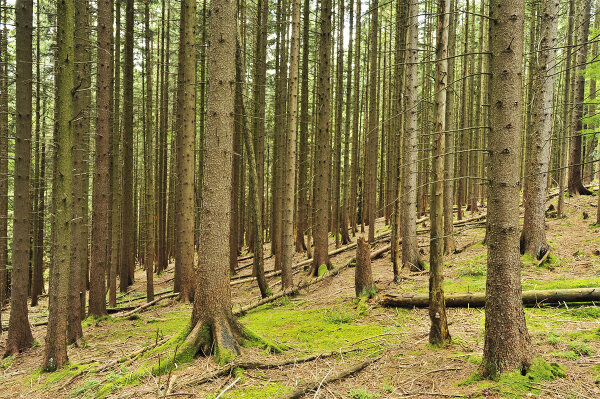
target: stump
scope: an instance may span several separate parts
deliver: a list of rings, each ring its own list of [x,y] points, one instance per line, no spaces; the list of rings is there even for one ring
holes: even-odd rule
[[[370,247],[363,237],[359,237],[357,241],[356,263],[355,274],[355,291],[357,297],[364,296],[370,297],[374,294],[375,286],[372,279],[371,260]]]

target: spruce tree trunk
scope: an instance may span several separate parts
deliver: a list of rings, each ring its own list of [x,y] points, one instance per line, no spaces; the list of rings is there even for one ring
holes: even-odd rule
[[[528,143],[528,162],[526,179],[525,212],[523,230],[521,236],[521,252],[529,254],[539,260],[549,249],[546,239],[545,230],[545,208],[552,133],[552,118],[554,107],[555,62],[557,39],[559,4],[557,0],[550,0],[541,3],[540,39],[537,48],[537,59],[535,63],[533,89],[534,93],[532,114],[533,124]]]
[[[186,0],[181,2],[181,11],[178,78],[177,104],[178,108],[177,121],[177,184],[178,208],[175,215],[175,231],[176,235],[175,256],[175,270],[178,275],[180,298],[185,301],[193,301],[195,284],[193,271],[194,261],[194,156],[193,152],[195,132],[195,87],[196,83],[195,58],[196,54],[195,39],[196,2],[191,0]],[[202,193],[207,193],[206,188]],[[205,219],[201,219],[203,224]]]
[[[335,101],[335,119],[333,151],[332,186],[333,186],[332,197],[332,231],[334,235],[336,248],[339,248],[341,243],[340,239],[341,233],[341,205],[340,201],[341,193],[341,166],[342,128],[342,115],[344,94],[343,91],[343,54],[344,50],[343,46],[344,18],[344,0],[339,0],[338,4],[337,43],[336,74]]]
[[[302,71],[300,100],[299,141],[299,148],[297,186],[296,237],[296,252],[307,251],[310,241],[305,243],[304,235],[308,232],[308,213],[309,191],[310,183],[308,180],[310,162],[309,157],[309,146],[308,142],[309,136],[309,68],[310,24],[310,0],[304,0],[302,39]]]
[[[116,27],[114,47],[114,65],[113,69],[115,78],[114,85],[114,100],[113,133],[111,145],[112,167],[112,178],[111,185],[112,191],[111,218],[112,230],[110,259],[109,284],[109,304],[112,308],[116,306],[116,284],[117,278],[121,265],[120,248],[122,241],[121,228],[122,184],[122,169],[120,119],[120,96],[121,74],[121,1],[117,1],[115,9],[115,27]]]
[[[453,209],[454,205],[454,189],[455,183],[454,178],[455,144],[456,130],[455,107],[456,92],[455,71],[456,35],[457,22],[456,9],[456,0],[447,0],[450,4],[450,16],[448,40],[448,73],[447,82],[452,84],[447,88],[445,126],[446,126],[445,141],[444,176],[444,254],[451,254],[455,252],[456,248],[453,224],[454,213]]]
[[[300,18],[300,0],[293,0],[292,5],[292,28],[290,44],[290,53],[288,103],[288,107],[289,117],[287,127],[287,133],[284,158],[285,162],[285,174],[284,180],[282,234],[282,287],[284,290],[293,286],[293,279],[292,272],[294,249],[294,220],[295,186],[296,144],[298,113],[298,85],[299,63]]]
[[[155,245],[154,236],[154,223],[155,215],[154,186],[152,168],[154,164],[152,140],[153,136],[152,123],[153,119],[152,110],[153,110],[152,95],[152,59],[150,21],[150,9],[149,0],[145,0],[144,9],[145,51],[145,57],[146,101],[145,105],[146,117],[144,146],[145,196],[146,237],[146,248],[144,256],[144,264],[146,271],[146,300],[149,302],[154,300],[154,290],[153,281]],[[193,252],[193,241],[192,243],[192,254]]]
[[[44,286],[43,275],[43,234],[40,236],[38,232],[43,224],[43,213],[40,213],[41,182],[40,177],[41,175],[40,170],[42,166],[40,160],[41,156],[40,147],[42,134],[41,133],[41,112],[40,108],[41,98],[41,72],[40,29],[36,30],[36,85],[35,124],[35,159],[33,185],[34,190],[32,207],[33,207],[32,217],[34,218],[33,222],[32,239],[32,266],[31,287],[30,291],[31,295],[31,306],[37,306],[38,302],[38,296],[42,294]],[[36,26],[40,27],[40,2],[37,2],[36,19]],[[0,304],[4,304],[1,283],[2,277],[0,277]],[[4,134],[3,130],[0,134]]]
[[[489,161],[488,244],[488,253],[485,318],[485,334],[483,358],[480,370],[484,377],[497,378],[502,372],[514,369],[527,369],[531,359],[531,345],[523,311],[521,281],[521,264],[519,250],[519,194],[520,190],[519,163],[521,120],[521,87],[523,50],[524,0],[499,1],[493,0],[490,6],[491,20],[496,22],[490,24],[491,47],[491,112],[488,150]]]
[[[83,336],[81,321],[84,317],[85,309],[85,299],[82,306],[81,296],[85,296],[85,286],[82,287],[82,281],[85,277],[86,268],[84,243],[81,239],[83,216],[84,212],[88,212],[87,203],[83,197],[83,170],[87,165],[83,164],[83,143],[89,132],[88,116],[89,98],[86,94],[89,92],[91,83],[88,68],[87,46],[89,39],[87,34],[89,21],[88,14],[88,0],[75,0],[75,22],[74,43],[75,59],[74,66],[75,70],[73,108],[73,155],[72,202],[71,243],[70,274],[69,281],[67,342],[75,342]]]
[[[72,186],[73,162],[73,109],[74,55],[75,10],[74,0],[64,0],[57,4],[57,43],[56,134],[56,163],[57,177],[54,195],[56,199],[55,226],[55,247],[53,267],[50,272],[49,287],[49,313],[42,368],[51,372],[61,367],[68,361],[66,344],[67,340],[67,320],[69,283],[71,270],[70,258],[71,254]],[[30,165],[26,165],[28,173]],[[21,201],[26,202],[25,196]],[[19,220],[17,215],[15,221]],[[28,206],[25,211],[29,211]]]
[[[344,132],[344,156],[343,185],[343,201],[341,211],[340,223],[342,246],[351,242],[348,228],[350,223],[349,216],[352,213],[350,209],[351,199],[353,194],[350,190],[350,185],[351,167],[350,163],[351,145],[351,135],[350,126],[352,111],[352,73],[353,51],[353,33],[354,11],[354,0],[349,0],[349,38],[347,62],[347,78],[345,97],[346,95],[346,106]],[[359,112],[357,109],[355,113]]]
[[[377,51],[379,30],[378,13],[378,0],[373,0],[371,6],[371,14],[369,50],[370,73],[369,82],[369,121],[367,133],[366,164],[366,180],[365,185],[367,221],[369,228],[368,238],[370,243],[374,242],[375,232],[375,222],[377,206],[377,166],[379,134],[378,113],[378,95],[377,90],[379,86],[378,79]]]
[[[401,193],[402,209],[402,265],[413,271],[420,271],[423,267],[418,251],[416,229],[417,175],[417,123],[418,111],[417,107],[418,85],[417,75],[418,51],[418,4],[411,1],[408,8],[406,49],[406,60],[404,90],[405,104],[404,109],[406,116],[402,153],[402,189]]]
[[[15,354],[31,346],[33,339],[28,318],[27,306],[30,240],[29,233],[30,195],[31,141],[32,119],[32,44],[33,0],[16,0],[15,5],[16,31],[16,100],[15,106],[16,116],[15,136],[14,209],[12,257],[11,289],[9,327],[4,356]],[[64,307],[62,315],[56,313],[56,291],[52,292],[50,298],[51,313],[54,328],[57,316],[64,317],[63,341],[66,341],[66,296],[68,287],[64,284],[61,294],[65,296],[60,302]],[[63,40],[68,40],[64,35],[65,30],[61,29],[59,35],[59,58],[66,55]],[[72,88],[72,63],[70,76],[68,68],[62,82]],[[67,242],[62,242],[67,250],[64,259],[66,267],[64,271],[68,274],[68,255],[69,241],[67,235]],[[59,121],[68,125],[72,116],[72,107],[70,114],[62,113],[65,120]],[[59,12],[59,21],[65,16]],[[68,282],[66,273],[62,282]],[[72,51],[72,25],[71,27],[71,53]],[[68,199],[64,203],[70,205]],[[64,13],[64,9],[59,10]]]
[[[228,240],[230,217],[230,208],[221,204],[229,204],[231,192],[231,181],[232,149],[234,122],[236,28],[236,2],[229,0],[213,0],[210,4],[210,15],[208,31],[208,53],[207,75],[208,81],[207,108],[206,152],[202,212],[202,227],[200,231],[199,265],[196,275],[197,284],[191,323],[193,327],[187,342],[205,353],[214,353],[217,361],[226,361],[226,357],[240,352],[240,340],[244,337],[242,327],[234,318],[231,309],[231,297],[227,261],[229,255]],[[194,6],[185,4],[184,10]]]
[[[583,160],[582,153],[583,105],[584,105],[585,79],[584,72],[587,59],[588,39],[590,19],[591,0],[581,0],[580,4],[582,8],[579,13],[577,38],[575,72],[574,77],[575,81],[574,86],[574,98],[571,125],[568,178],[568,190],[571,195],[591,195],[592,193],[583,186],[582,178]]]
[[[443,210],[444,166],[446,119],[447,94],[448,56],[448,42],[450,11],[450,0],[439,0],[437,14],[435,86],[434,118],[435,130],[432,143],[431,174],[430,242],[429,305],[429,313],[431,324],[429,335],[429,342],[434,345],[443,345],[450,340],[447,320],[443,286],[444,278],[443,270],[444,262],[444,214]]]
[[[314,170],[312,227],[314,239],[314,254],[310,275],[317,276],[320,265],[331,266],[328,255],[329,209],[329,190],[331,166],[330,145],[330,124],[331,102],[330,77],[330,61],[332,26],[331,22],[332,10],[331,0],[320,0],[320,31],[319,62],[317,90],[317,128],[315,136],[315,147]]]
[[[359,132],[360,114],[359,110],[360,100],[360,90],[361,50],[360,51],[362,25],[361,22],[361,2],[357,1],[356,18],[355,54],[354,67],[353,108],[355,111],[352,117],[352,152],[351,161],[352,167],[350,185],[350,192],[353,193],[350,203],[350,225],[354,235],[357,230],[357,211],[358,207],[359,179],[359,148],[360,136]]]
[[[108,192],[110,187],[109,172],[110,161],[109,154],[110,139],[112,126],[111,122],[112,76],[113,61],[111,55],[113,23],[112,18],[113,0],[103,0],[99,4],[97,28],[98,32],[98,48],[97,57],[98,61],[96,101],[96,125],[94,171],[92,201],[92,237],[90,277],[89,315],[99,317],[106,314],[105,291],[105,268],[108,262],[107,243],[110,238],[107,234],[108,226],[109,199]]]
[[[124,80],[123,93],[123,148],[122,152],[123,160],[123,190],[121,210],[122,235],[120,279],[119,290],[126,293],[128,287],[133,281],[130,270],[135,266],[135,246],[134,239],[135,235],[134,210],[134,163],[133,144],[134,140],[133,129],[134,124],[133,103],[134,42],[134,0],[126,0],[125,21],[125,32],[124,67],[123,76]]]
[[[8,256],[8,138],[9,134],[8,113],[8,67],[9,57],[8,53],[7,24],[7,15],[6,0],[4,0],[1,14],[2,16],[3,28],[0,39],[0,53],[1,57],[0,72],[0,306],[4,306],[7,302],[8,280],[7,270]]]

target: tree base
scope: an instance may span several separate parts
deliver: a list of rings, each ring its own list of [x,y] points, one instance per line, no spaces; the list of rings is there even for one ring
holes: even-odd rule
[[[259,346],[273,353],[281,353],[283,350],[276,345],[256,335],[232,317],[220,317],[211,321],[198,322],[187,336],[176,359],[182,362],[188,362],[198,355],[207,356],[213,355],[216,362],[221,365],[229,363],[239,355],[243,346]]]

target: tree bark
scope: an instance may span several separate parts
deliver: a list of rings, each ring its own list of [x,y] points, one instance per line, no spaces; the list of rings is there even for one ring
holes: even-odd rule
[[[450,22],[448,38],[448,73],[447,82],[452,84],[447,88],[446,109],[445,121],[446,129],[445,136],[444,181],[444,254],[451,254],[455,252],[456,248],[453,226],[454,212],[454,189],[455,183],[454,178],[455,142],[456,130],[455,107],[456,90],[455,73],[456,33],[457,24],[456,7],[456,0],[448,0],[450,3]]]
[[[491,48],[491,107],[490,130],[488,147],[490,172],[488,214],[488,257],[486,290],[485,331],[483,358],[480,370],[484,377],[496,378],[503,372],[516,368],[525,369],[529,366],[531,357],[531,345],[523,311],[521,285],[521,264],[519,250],[519,163],[521,120],[521,87],[523,50],[524,0],[499,1],[493,0],[490,6],[491,20],[496,22],[490,24]]]
[[[378,79],[377,50],[379,29],[378,12],[378,0],[373,0],[371,6],[371,19],[369,39],[370,72],[369,83],[369,123],[367,133],[367,152],[365,168],[366,168],[366,181],[365,183],[367,222],[369,226],[369,242],[373,243],[375,232],[375,221],[377,206],[377,161],[379,136],[378,111],[378,100],[377,89],[379,86]]]
[[[123,149],[122,153],[123,159],[123,192],[121,209],[122,233],[120,283],[119,288],[121,292],[126,292],[129,285],[133,283],[131,276],[131,270],[135,265],[135,248],[134,239],[135,235],[134,212],[134,179],[133,174],[134,164],[133,143],[134,139],[133,130],[134,121],[133,106],[134,40],[134,0],[126,0],[125,23],[124,75],[123,100]]]
[[[571,123],[571,129],[568,176],[568,190],[571,195],[592,195],[591,191],[584,187],[582,180],[582,147],[583,109],[585,86],[585,79],[584,72],[587,59],[588,41],[590,18],[591,0],[581,0],[582,11],[580,10],[577,27],[579,28],[577,35],[576,59],[574,79],[574,99]]]
[[[523,230],[521,236],[521,253],[527,253],[539,260],[544,256],[549,249],[546,239],[545,230],[545,210],[552,132],[552,123],[555,74],[554,66],[556,54],[559,4],[557,0],[550,0],[541,3],[541,14],[540,38],[537,48],[537,57],[534,74],[533,90],[535,94],[533,100],[533,124],[528,143],[528,163],[526,181],[525,210]]]
[[[418,62],[418,5],[415,1],[411,0],[408,8],[407,15],[406,63],[405,70],[404,94],[405,98],[404,109],[406,117],[402,150],[402,189],[401,193],[402,207],[402,265],[413,271],[419,271],[424,268],[418,252],[416,232],[417,170],[417,158],[418,152],[417,148],[418,84],[417,74]]]
[[[14,196],[13,246],[9,327],[4,356],[15,354],[31,346],[33,339],[28,318],[27,302],[28,290],[29,252],[30,239],[29,235],[30,179],[32,115],[32,44],[33,0],[16,0],[15,5],[16,31],[16,103]],[[63,341],[66,341],[66,299],[67,289],[66,284],[62,293],[65,297],[62,303],[64,307],[62,314],[56,313],[56,297],[50,296],[53,323],[57,317],[64,317]],[[59,33],[59,59],[66,54],[61,52],[66,50],[64,41],[64,30],[60,28]],[[72,83],[72,69],[70,75],[63,76],[63,85],[70,79],[69,89]],[[59,122],[69,123],[72,117],[72,113],[62,115],[65,119]],[[63,259],[66,263],[68,274],[68,237],[66,242],[61,242],[67,247],[67,257]],[[65,16],[60,13],[66,11],[59,7],[59,18]]]
[[[108,226],[109,197],[108,192],[110,187],[109,172],[110,161],[109,154],[110,139],[112,126],[112,112],[111,107],[113,80],[113,70],[112,49],[113,21],[112,14],[113,0],[102,0],[99,5],[97,28],[98,32],[98,58],[96,104],[97,104],[94,170],[92,208],[92,240],[90,278],[89,311],[90,316],[99,317],[106,314],[105,287],[105,268],[108,262],[107,243],[110,238],[107,236]]]
[[[321,265],[331,266],[328,255],[329,209],[329,189],[331,165],[330,146],[330,121],[331,101],[330,78],[330,61],[332,28],[331,23],[332,10],[331,0],[320,0],[320,33],[321,37],[319,49],[319,63],[317,89],[317,130],[315,136],[315,151],[314,168],[312,229],[314,238],[314,255],[310,274],[316,276]]]
[[[366,296],[370,296],[370,294],[375,288],[372,277],[371,260],[371,253],[369,244],[365,241],[363,237],[359,237],[357,241],[355,277],[355,293],[357,297]]]
[[[55,247],[53,267],[50,272],[49,287],[49,311],[47,331],[44,350],[43,369],[53,371],[61,367],[68,361],[66,344],[67,340],[67,320],[69,283],[72,264],[69,260],[71,253],[72,190],[73,158],[72,152],[73,142],[73,114],[74,50],[75,16],[75,0],[65,0],[57,4],[57,63],[56,114],[57,118],[56,131],[56,168],[57,172],[56,191],[52,193],[56,199],[55,224]],[[27,165],[27,174],[30,166]],[[76,270],[77,276],[80,270]]]
[[[450,0],[439,0],[438,4],[436,50],[435,91],[434,113],[435,133],[432,144],[431,175],[431,197],[430,218],[431,222],[430,237],[430,255],[429,296],[430,300],[429,313],[431,324],[429,336],[429,342],[434,345],[443,345],[451,340],[448,328],[443,286],[444,278],[443,270],[444,262],[444,215],[443,210],[444,166],[446,119],[446,110],[448,62],[448,40],[450,12]]]

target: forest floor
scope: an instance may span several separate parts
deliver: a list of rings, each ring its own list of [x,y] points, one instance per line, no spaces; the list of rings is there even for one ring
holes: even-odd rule
[[[476,374],[483,351],[484,313],[482,309],[448,308],[449,328],[453,339],[451,344],[440,349],[428,346],[429,317],[426,309],[395,309],[379,307],[376,299],[356,301],[354,291],[354,270],[348,267],[338,275],[311,286],[294,297],[286,297],[255,309],[240,317],[240,321],[254,332],[285,349],[282,354],[270,354],[257,347],[244,348],[243,359],[271,363],[335,350],[342,354],[266,369],[238,369],[198,384],[198,377],[209,375],[220,367],[209,357],[200,357],[187,364],[178,364],[163,375],[156,375],[157,364],[172,358],[177,347],[168,340],[187,326],[192,306],[168,298],[132,318],[111,317],[84,321],[84,340],[69,348],[70,366],[55,373],[40,372],[45,326],[33,326],[34,337],[40,344],[18,356],[0,361],[0,398],[92,397],[147,398],[169,397],[228,398],[278,398],[293,390],[299,383],[316,380],[319,390],[308,393],[305,398],[484,398],[524,397],[561,398],[600,398],[600,307],[588,305],[526,308],[525,312],[535,354],[538,358],[530,374],[509,373],[499,381],[478,381]],[[548,218],[547,235],[556,259],[542,267],[524,258],[522,282],[524,289],[600,287],[600,228],[591,224],[595,220],[597,196],[566,198],[567,218]],[[447,257],[445,293],[480,292],[485,290],[486,249],[482,242],[484,229],[482,224],[457,230],[457,248],[464,251]],[[388,251],[371,265],[379,293],[427,293],[428,273],[413,273],[403,270],[401,284],[393,284],[390,257]],[[255,282],[232,286],[234,309],[260,299]],[[140,269],[128,294],[119,298],[119,306],[142,305],[145,292],[144,274]],[[320,385],[325,378],[366,359],[373,360],[364,369],[346,378]],[[172,287],[172,265],[168,271],[155,278],[155,293],[167,292]],[[43,321],[47,318],[47,301],[30,312],[31,323]],[[331,258],[335,266],[344,265],[354,254],[354,249]],[[428,233],[418,236],[427,260]],[[278,277],[269,280],[274,293],[279,292]],[[6,333],[0,335],[0,352],[4,349]],[[133,358],[127,356],[145,348],[149,350]],[[273,258],[266,260],[266,270],[273,269]],[[388,228],[380,220],[379,233]],[[294,281],[304,278],[304,273],[297,273]],[[238,273],[244,275],[251,271],[247,268]]]

